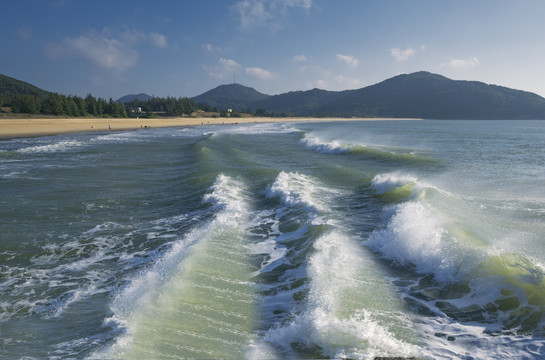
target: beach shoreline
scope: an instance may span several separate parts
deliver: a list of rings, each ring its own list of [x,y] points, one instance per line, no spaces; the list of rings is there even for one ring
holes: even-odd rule
[[[421,120],[406,118],[319,118],[293,117],[283,118],[261,117],[244,117],[240,118],[220,117],[216,118],[208,117],[192,117],[158,118],[66,118],[0,118],[0,139],[24,137],[33,137],[64,134],[65,133],[88,132],[121,131],[154,128],[195,126],[204,125],[212,125],[254,123],[287,122],[320,122],[343,121],[373,121],[396,120]]]

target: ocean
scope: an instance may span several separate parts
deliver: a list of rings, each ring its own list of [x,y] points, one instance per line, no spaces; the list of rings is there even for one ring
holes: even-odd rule
[[[545,359],[545,121],[415,121],[280,122],[187,127],[5,139],[0,141],[0,357],[8,359],[176,359],[288,359],[331,358],[372,359],[377,356],[402,356],[429,359]]]

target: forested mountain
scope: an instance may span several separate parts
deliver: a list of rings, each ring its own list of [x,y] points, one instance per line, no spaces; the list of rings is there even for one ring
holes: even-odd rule
[[[24,82],[0,74],[0,107],[10,109],[15,113],[45,114],[75,116],[127,116],[130,107],[141,107],[143,112],[170,115],[190,114],[198,108],[213,111],[232,109],[236,111],[250,111],[260,115],[327,116],[356,117],[403,117],[437,119],[545,119],[545,98],[529,92],[473,81],[452,80],[440,75],[424,72],[418,72],[397,76],[361,89],[341,91],[329,91],[317,89],[290,92],[272,96],[261,93],[252,88],[237,84],[223,85],[190,99],[184,98],[147,98],[146,94],[130,95],[115,102],[93,97],[89,94],[86,98],[61,95],[43,90]]]
[[[393,77],[377,84],[356,90],[349,90],[337,92],[316,89],[305,91],[296,91],[273,96],[262,94],[240,85],[225,85],[193,98],[196,102],[213,103],[219,108],[225,108],[261,110],[260,113],[280,113],[298,116],[384,117],[404,117],[438,119],[545,119],[545,99],[533,93],[474,81],[464,81],[452,80],[440,75],[424,72],[418,72]],[[264,98],[259,100],[245,94],[255,92]],[[221,88],[221,97],[216,95]]]
[[[400,75],[371,86],[349,92],[344,96],[332,101],[325,103],[313,110],[319,115],[389,117],[407,117],[437,119],[545,119],[545,99],[533,93],[508,88],[475,81],[455,81],[442,76],[426,72],[419,72],[411,74]]]
[[[254,105],[259,102],[270,97],[270,95],[263,94],[252,88],[237,84],[230,84],[226,85],[221,85],[198,96],[191,98],[196,104],[202,104],[220,109],[225,109],[230,108],[236,110],[243,111],[249,109],[254,109]]]
[[[125,104],[100,98],[96,98],[89,94],[84,98],[76,96],[67,96],[43,90],[24,82],[5,76],[0,74],[0,108],[13,113],[37,114],[78,117],[92,116],[99,117],[127,117],[130,113],[130,106],[142,107],[143,111],[154,116],[158,113],[169,116],[189,115],[196,110],[195,103],[187,98],[153,98],[145,94],[133,95],[135,98]],[[141,114],[131,114],[136,116]]]
[[[323,104],[338,100],[344,97],[350,93],[350,90],[339,92],[322,90],[317,88],[307,91],[297,91],[271,96],[255,104],[254,107],[264,109],[269,112],[282,113],[291,113],[301,115],[307,115],[316,114],[316,110]]]
[[[19,80],[0,74],[0,94],[8,95],[6,94],[15,95],[17,94],[22,95],[34,95],[39,97],[43,99],[47,97],[50,93],[26,82]]]
[[[43,90],[35,86],[19,80],[0,74],[0,107],[9,108],[11,112],[16,113],[56,115],[79,117],[84,116],[103,116],[126,117],[127,114],[124,106],[116,103],[111,99],[108,101],[99,98],[95,98],[89,94],[85,99],[77,96],[67,96]]]

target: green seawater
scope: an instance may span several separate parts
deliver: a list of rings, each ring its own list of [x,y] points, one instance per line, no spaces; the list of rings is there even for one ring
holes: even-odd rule
[[[539,359],[545,357],[545,122],[537,121],[420,121],[305,122],[210,126],[103,133],[88,133],[0,140],[0,358],[221,359],[349,358],[368,359],[381,356],[457,359],[484,358],[507,359]]]

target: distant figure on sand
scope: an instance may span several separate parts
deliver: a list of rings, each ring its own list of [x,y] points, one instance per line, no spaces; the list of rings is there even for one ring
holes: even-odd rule
[[[108,125],[109,129],[111,129],[111,125]]]

